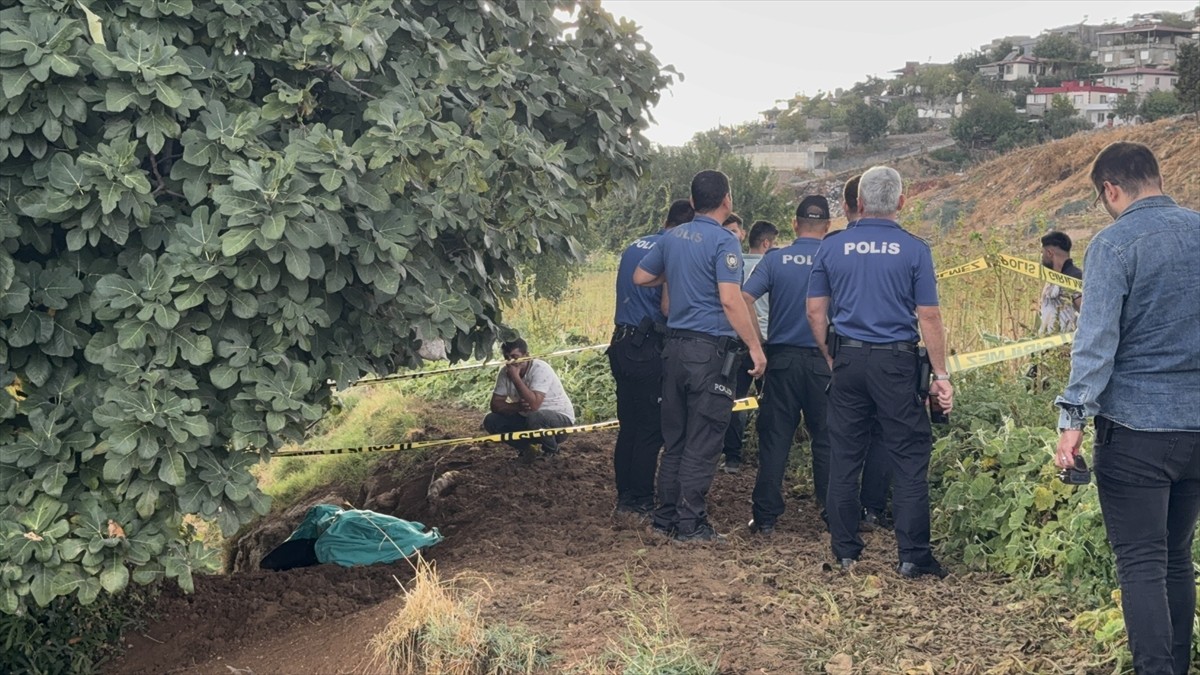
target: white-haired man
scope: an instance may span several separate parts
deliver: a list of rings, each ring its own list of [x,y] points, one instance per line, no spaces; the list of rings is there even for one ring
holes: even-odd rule
[[[898,573],[905,578],[947,574],[931,553],[929,502],[927,475],[932,443],[929,415],[918,393],[918,341],[923,335],[935,378],[928,391],[949,412],[953,393],[945,363],[944,331],[940,315],[932,257],[928,244],[899,227],[895,216],[904,204],[901,176],[892,168],[879,166],[868,170],[859,181],[858,198],[861,217],[854,227],[826,237],[816,255],[808,289],[807,313],[813,337],[833,372],[828,403],[828,430],[831,446],[830,476],[826,505],[834,557],[845,571],[858,559],[864,545],[857,531],[861,514],[859,480],[870,443],[870,432],[876,421],[893,466],[893,509],[899,557]],[[832,346],[825,337],[831,321],[833,328]]]

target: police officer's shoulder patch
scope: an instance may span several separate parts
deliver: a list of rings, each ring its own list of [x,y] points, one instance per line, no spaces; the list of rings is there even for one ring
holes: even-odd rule
[[[733,271],[738,269],[740,265],[740,261],[738,256],[733,253],[727,253],[725,256],[725,264],[729,270]]]

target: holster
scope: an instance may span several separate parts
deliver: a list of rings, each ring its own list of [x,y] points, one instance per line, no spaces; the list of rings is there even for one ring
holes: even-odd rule
[[[656,327],[651,317],[647,316],[642,319],[637,328],[631,340],[634,347],[639,348],[644,344],[646,340]]]
[[[733,373],[735,367],[740,364],[748,352],[748,349],[745,344],[736,338],[723,337],[718,343],[718,351],[724,355],[724,359],[720,375],[723,378],[729,378]]]
[[[839,336],[834,331],[832,324],[828,324],[826,334],[826,346],[831,358],[835,358],[838,351],[839,341]]]
[[[932,373],[932,366],[929,358],[928,351],[925,347],[918,347],[916,354],[917,364],[917,375],[916,390],[919,398],[923,400],[928,397],[931,383]]]

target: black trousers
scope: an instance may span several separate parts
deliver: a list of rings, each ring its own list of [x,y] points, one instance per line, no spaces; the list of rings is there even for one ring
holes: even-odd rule
[[[768,368],[759,405],[758,431],[759,443],[759,465],[752,501],[752,514],[756,523],[771,525],[785,512],[782,484],[792,443],[803,412],[803,419],[810,437],[815,494],[823,506],[828,486],[830,449],[826,423],[827,395],[825,391],[830,379],[828,364],[818,350],[795,347],[768,347]]]
[[[746,427],[749,411],[742,411],[731,414],[730,422],[725,434],[723,447],[722,451],[727,461],[741,462]],[[747,354],[737,368],[735,375],[736,381],[735,392],[736,398],[743,398],[748,395],[753,379],[749,372],[753,367],[753,361]]]
[[[730,418],[733,398],[734,376],[721,377],[724,355],[715,343],[693,338],[667,337],[663,354],[662,425],[664,448],[657,475],[658,506],[653,515],[655,526],[688,534],[707,522],[705,501],[716,467],[716,462]]]
[[[860,496],[862,507],[868,511],[878,514],[886,513],[891,480],[891,460],[883,442],[882,433],[877,422],[872,426],[870,445],[863,468],[862,481]]]
[[[1114,549],[1124,617],[1135,671],[1140,674],[1185,675],[1188,671],[1196,598],[1196,584],[1191,553],[1200,504],[1200,432],[1145,432],[1132,430],[1097,416],[1094,464],[1099,499],[1109,541]]]
[[[654,482],[659,452],[663,442],[661,426],[662,360],[662,337],[651,333],[638,346],[633,335],[611,342],[607,352],[611,372],[616,385],[617,415],[620,425],[613,456],[618,505],[648,510],[654,507]]]
[[[929,497],[927,476],[932,446],[930,422],[925,406],[916,393],[917,361],[913,353],[890,349],[842,346],[835,359],[829,400],[828,421],[832,453],[827,504],[833,554],[837,558],[858,559],[864,546],[857,529],[861,512],[859,479],[870,444],[870,434],[873,423],[878,420],[881,441],[890,458],[893,475],[893,513],[900,562],[931,565]]]
[[[532,411],[526,415],[514,414],[488,413],[483,420],[483,426],[489,434],[499,434],[520,431],[566,427],[574,424],[567,416],[561,413],[547,410]],[[537,439],[507,441],[507,445],[522,451],[529,449],[534,444],[540,444],[545,453],[557,452],[560,436],[545,436]]]

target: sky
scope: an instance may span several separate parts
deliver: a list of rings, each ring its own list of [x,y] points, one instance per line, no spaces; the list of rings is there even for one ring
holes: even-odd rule
[[[1008,35],[1038,35],[1042,30],[1085,21],[1090,24],[1127,20],[1131,14],[1158,11],[1184,12],[1197,7],[1197,0],[1175,0],[903,1],[878,2],[861,0],[790,2],[783,0],[603,0],[603,6],[611,13],[635,21],[660,62],[674,66],[685,78],[670,87],[652,113],[656,121],[646,132],[651,141],[664,145],[682,145],[699,131],[759,119],[758,112],[773,107],[778,99],[849,87],[871,75],[888,78],[887,71],[903,67],[906,61],[948,63],[961,54]]]

